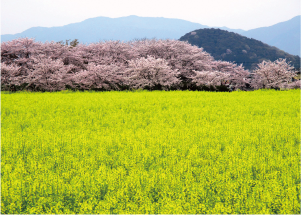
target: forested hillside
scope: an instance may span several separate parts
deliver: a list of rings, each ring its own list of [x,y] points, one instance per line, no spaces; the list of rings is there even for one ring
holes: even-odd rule
[[[213,56],[215,60],[220,60],[234,62],[238,64],[242,63],[245,69],[254,70],[257,66],[259,62],[260,64],[263,60],[267,60],[274,61],[280,58],[287,59],[287,61],[291,61],[291,65],[293,65],[296,69],[300,68],[300,57],[291,55],[275,47],[272,47],[260,41],[253,39],[248,38],[235,33],[223,30],[210,28],[212,29],[201,29],[190,32],[181,37],[179,41],[186,41],[193,45],[201,47],[212,56]]]

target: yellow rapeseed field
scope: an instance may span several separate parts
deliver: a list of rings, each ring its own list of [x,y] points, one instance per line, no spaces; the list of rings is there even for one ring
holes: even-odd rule
[[[246,214],[298,214],[300,210],[300,90],[279,91],[271,90],[260,90],[249,92],[231,92],[162,91],[110,92],[73,92],[37,93],[23,92],[15,93],[1,92],[1,213],[14,214],[85,214],[133,213],[138,214],[183,214],[215,214],[219,213]]]

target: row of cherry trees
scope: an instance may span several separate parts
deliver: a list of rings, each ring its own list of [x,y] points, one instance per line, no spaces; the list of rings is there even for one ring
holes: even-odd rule
[[[293,78],[296,74],[291,66],[284,60],[280,59],[274,62],[263,62],[258,65],[258,69],[251,73],[243,68],[243,66],[223,61],[216,61],[202,49],[184,42],[175,40],[138,40],[129,42],[109,41],[86,45],[80,44],[74,47],[53,42],[40,43],[28,38],[22,38],[1,43],[1,90],[59,91],[67,89],[78,90],[114,90],[137,89],[162,90],[184,89],[199,90],[231,90],[236,89],[245,90],[249,89],[270,88],[278,89],[283,88],[300,88],[300,81],[293,82]]]

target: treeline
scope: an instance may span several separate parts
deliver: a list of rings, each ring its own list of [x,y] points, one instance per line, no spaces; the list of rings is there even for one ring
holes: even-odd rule
[[[28,38],[15,39],[1,44],[1,90],[17,91],[21,90],[38,91],[59,91],[68,89],[75,90],[93,90],[97,91],[142,89],[153,90],[202,90],[229,91],[237,89],[246,90],[265,88],[281,89],[300,88],[300,82],[293,81],[296,74],[291,66],[284,60],[278,60],[274,62],[264,62],[252,73],[244,69],[243,66],[225,61],[217,61],[209,54],[201,49],[186,42],[175,40],[137,40],[128,42],[108,41],[86,45],[78,44],[78,40],[57,43],[53,42],[40,43]]]

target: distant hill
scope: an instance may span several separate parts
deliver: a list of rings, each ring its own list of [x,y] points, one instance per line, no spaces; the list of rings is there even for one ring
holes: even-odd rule
[[[279,23],[269,27],[265,27],[254,29],[248,31],[236,32],[244,36],[258,40],[259,40],[269,45],[274,46],[291,54],[301,56],[300,53],[300,20],[301,16],[297,16],[287,21]]]
[[[101,17],[91,18],[80,22],[58,27],[33,27],[21,33],[15,34],[9,34],[1,35],[1,41],[3,42],[22,37],[34,38],[38,41],[44,42],[49,41],[54,41],[56,42],[68,39],[77,39],[82,43],[92,43],[107,40],[111,40],[130,41],[130,40],[146,38],[150,39],[154,38],[159,39],[178,39],[186,33],[198,29],[211,28],[208,26],[179,19],[174,19],[159,17],[148,17],[128,16],[126,17],[115,18]],[[290,20],[268,27],[255,29],[247,31],[240,29],[232,29],[225,27],[213,27],[233,32],[258,40],[285,51],[291,54],[300,56],[300,15]]]
[[[231,32],[237,33],[243,35],[246,31],[247,33],[247,31],[240,29],[231,29],[227,27],[212,27],[212,28],[224,30]]]
[[[199,47],[203,47],[205,51],[209,53],[217,60],[221,60],[233,62],[240,64],[242,63],[245,68],[251,70],[255,69],[258,63],[262,62],[264,60],[269,60],[273,61],[279,58],[285,58],[289,61],[292,61],[292,65],[296,68],[300,68],[300,57],[291,55],[275,47],[272,47],[260,41],[242,36],[236,33],[230,32],[224,30],[216,29],[210,28],[212,29],[200,29],[186,34],[180,38],[180,41],[186,41],[193,45],[195,45]]]
[[[178,39],[184,34],[193,30],[208,27],[200,24],[178,19],[172,19],[160,17],[156,18],[150,17],[126,16],[128,17],[115,18],[101,17],[91,18],[79,23],[71,24],[59,27],[53,27],[49,28],[45,27],[33,27],[21,33],[12,35],[11,34],[1,35],[2,42],[12,40],[21,37],[27,37],[34,38],[38,41],[46,42],[47,41],[54,41],[56,42],[67,39],[77,39],[82,43],[91,43],[106,40],[112,40],[129,41],[135,39],[147,38],[150,39],[154,38],[159,39]]]

